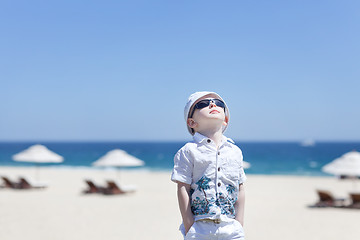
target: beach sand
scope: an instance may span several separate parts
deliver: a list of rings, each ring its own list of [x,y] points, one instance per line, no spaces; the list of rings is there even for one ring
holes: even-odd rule
[[[106,179],[117,179],[117,172],[111,171],[82,168],[77,169],[41,168],[39,172],[40,180],[46,180],[49,184],[48,188],[41,190],[22,190],[0,189],[0,240],[63,240],[80,239],[93,240],[97,239],[116,240],[120,239],[131,240],[155,239],[159,240],[182,239],[182,235],[178,230],[181,219],[177,204],[176,191],[176,185],[170,181],[170,172],[130,171],[121,171],[119,180],[124,184],[135,184],[138,188],[134,194],[106,196],[99,194],[81,194],[86,187],[84,179],[88,178],[99,184],[103,184]],[[324,208],[309,208],[307,206],[317,202],[316,189],[324,189],[332,191],[335,196],[347,197],[348,192],[354,192],[354,187],[352,181],[340,181],[331,177],[266,176],[258,175],[249,175],[246,184],[245,231],[247,240],[280,240],[284,239],[295,240],[355,240],[360,236],[360,210]],[[32,177],[36,174],[34,168],[24,168],[0,167],[0,174],[16,179],[20,176],[27,176]]]

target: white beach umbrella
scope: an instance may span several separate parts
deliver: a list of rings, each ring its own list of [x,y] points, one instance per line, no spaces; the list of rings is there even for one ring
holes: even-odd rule
[[[322,167],[322,171],[338,176],[359,177],[360,175],[360,153],[356,151],[352,151],[345,154],[329,163]]]
[[[354,180],[359,178],[360,176],[360,153],[356,151],[352,151],[352,152],[345,153],[345,154],[329,163],[322,167],[322,171],[334,175],[352,179]],[[355,187],[355,180],[354,182],[354,189]]]
[[[38,144],[34,145],[23,151],[14,155],[13,156],[13,160],[16,161],[28,162],[43,163],[51,163],[51,162],[55,163],[59,163],[63,161],[63,157],[51,151],[46,147],[42,145]]]
[[[119,149],[115,149],[110,151],[93,163],[94,166],[115,167],[124,167],[139,166],[143,166],[144,162],[141,160],[131,155],[124,151]]]
[[[16,154],[12,157],[14,161],[29,162],[30,162],[36,163],[36,167],[39,163],[58,163],[63,162],[64,158],[61,156],[51,151],[46,147],[42,145],[38,144],[36,144],[21,152]],[[38,174],[36,171],[36,179]]]

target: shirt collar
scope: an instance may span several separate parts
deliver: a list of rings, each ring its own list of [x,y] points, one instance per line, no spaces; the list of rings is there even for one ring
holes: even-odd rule
[[[198,143],[202,143],[208,140],[209,140],[209,138],[197,132],[193,135],[194,142]],[[235,144],[233,140],[231,138],[227,138],[227,137],[223,135],[222,139],[222,143],[221,145],[228,143],[230,143]]]
[[[193,135],[194,142],[195,141],[197,143],[202,143],[207,140],[210,139],[205,136],[197,132]]]

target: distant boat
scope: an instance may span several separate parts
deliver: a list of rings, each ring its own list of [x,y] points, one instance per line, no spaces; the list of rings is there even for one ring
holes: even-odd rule
[[[301,142],[301,146],[306,147],[311,147],[315,146],[315,141],[312,139],[307,139]]]

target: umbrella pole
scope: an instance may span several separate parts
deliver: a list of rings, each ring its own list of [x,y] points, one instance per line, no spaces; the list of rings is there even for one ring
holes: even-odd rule
[[[120,168],[117,172],[117,175],[119,176],[117,176],[119,184],[121,183],[121,172],[120,174],[121,170]]]
[[[39,163],[36,163],[35,166],[35,180],[38,181],[39,177],[39,168],[38,170],[39,166]]]

